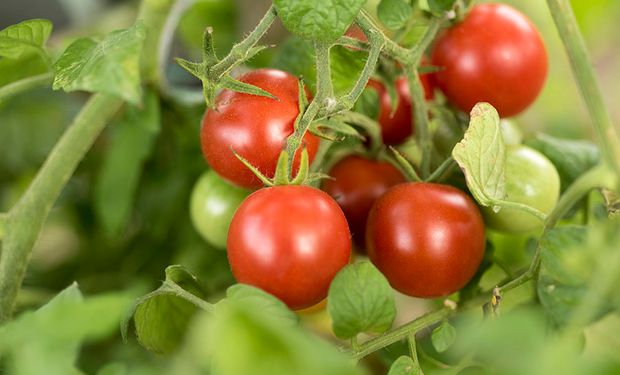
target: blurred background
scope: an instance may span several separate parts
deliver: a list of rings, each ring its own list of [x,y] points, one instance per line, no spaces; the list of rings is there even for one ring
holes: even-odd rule
[[[134,288],[137,294],[154,289],[163,278],[163,269],[170,264],[184,264],[201,278],[214,297],[233,281],[224,251],[214,248],[201,239],[191,224],[188,209],[190,192],[197,178],[207,168],[201,154],[198,135],[201,117],[204,109],[201,105],[179,107],[163,101],[161,129],[146,157],[138,163],[117,163],[113,169],[105,167],[110,160],[133,160],[135,147],[122,140],[122,126],[109,126],[82,163],[59,199],[38,241],[19,302],[19,309],[37,306],[76,279],[85,293]],[[20,196],[65,128],[88,96],[84,94],[68,94],[41,89],[15,97],[0,105],[0,212],[8,210]],[[544,90],[536,103],[515,120],[526,133],[543,132],[566,138],[592,138],[592,132],[589,117],[573,80],[568,62],[544,0],[504,0],[529,16],[542,33],[549,53],[549,76]],[[75,38],[104,33],[129,26],[135,18],[138,1],[105,0],[2,0],[0,4],[0,29],[26,19],[47,18],[54,23],[54,32],[49,43],[51,50],[58,56]],[[206,26],[214,26],[217,52],[223,54],[246,32],[254,26],[271,2],[261,0],[199,0],[183,15],[172,46],[171,57],[181,56],[190,59],[199,59],[202,32]],[[572,4],[583,32],[609,109],[615,124],[620,124],[620,54],[620,36],[617,25],[620,14],[620,0],[573,0]],[[166,70],[173,83],[199,87],[199,83],[172,62]],[[0,59],[0,86],[21,77],[11,74],[10,61]],[[276,57],[277,49],[269,49],[251,62],[255,66],[267,66]],[[96,368],[103,359],[98,356],[100,348],[91,348],[93,355],[85,360],[85,367]],[[276,26],[267,37],[272,42],[282,41],[288,36],[283,28]],[[32,74],[44,68],[38,59],[24,62]],[[118,187],[113,181],[136,181],[128,186]],[[142,350],[124,346],[119,350]]]

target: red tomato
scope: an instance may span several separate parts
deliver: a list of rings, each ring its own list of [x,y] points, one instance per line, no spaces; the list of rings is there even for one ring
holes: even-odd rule
[[[338,271],[348,263],[351,255],[350,235],[345,216],[335,201],[323,191],[307,186],[277,186],[259,190],[250,195],[240,206],[233,217],[228,233],[227,248],[229,261],[234,275],[238,282],[253,285],[272,294],[280,299],[293,309],[301,309],[312,306],[326,297],[330,283]]]
[[[240,81],[258,86],[279,98],[275,99],[225,90],[217,96],[215,110],[208,110],[203,119],[201,134],[201,144],[203,153],[208,163],[218,174],[236,185],[248,188],[257,188],[262,186],[260,180],[234,156],[232,149],[269,177],[273,177],[278,157],[288,136],[294,131],[294,122],[299,113],[298,106],[298,80],[289,73],[272,69],[259,69],[239,77]],[[319,139],[313,135],[306,133],[304,139],[311,162],[318,147]],[[298,169],[299,150],[296,155],[294,172]]]
[[[418,297],[437,297],[450,294],[460,289],[473,277],[483,258],[485,243],[485,235],[483,219],[476,205],[465,193],[451,186],[429,183],[408,183],[395,186],[376,201],[369,215],[367,226],[367,249],[370,259],[386,277],[394,288],[407,295]]]
[[[354,24],[349,27],[345,33],[346,36],[357,39],[363,42],[367,42],[368,40],[366,36],[360,27]]]
[[[375,161],[358,156],[349,156],[336,163],[328,174],[335,179],[325,181],[322,188],[336,200],[342,209],[346,217],[354,239],[360,247],[364,246],[367,217],[374,202],[392,186],[406,181],[404,177],[399,170],[387,162]]]
[[[391,145],[400,143],[413,134],[413,128],[411,124],[411,97],[409,91],[407,80],[405,77],[399,77],[396,82],[396,89],[398,96],[398,100],[396,110],[392,116],[392,109],[390,96],[382,83],[373,79],[369,80],[368,85],[377,91],[380,102],[379,116],[378,120],[381,127],[382,137],[385,144]],[[432,99],[433,93],[428,74],[420,75],[420,79],[424,88],[426,99]]]
[[[536,98],[543,87],[547,72],[547,55],[541,36],[531,22],[521,13],[508,5],[500,4],[480,4],[475,6],[462,22],[442,33],[435,44],[432,55],[432,65],[445,68],[435,74],[436,82],[450,102],[463,111],[468,113],[477,102],[489,102],[497,109],[501,117],[508,117],[518,114],[529,106]]]

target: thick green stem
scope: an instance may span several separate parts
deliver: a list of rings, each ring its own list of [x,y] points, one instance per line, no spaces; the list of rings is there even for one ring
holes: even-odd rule
[[[138,15],[138,19],[142,20],[147,27],[147,33],[142,52],[141,61],[141,76],[144,82],[151,82],[158,85],[161,80],[159,66],[160,62],[159,47],[163,32],[163,27],[166,22],[170,9],[177,0],[143,0]]]
[[[21,285],[32,249],[40,231],[54,203],[68,180],[101,131],[121,106],[122,100],[103,94],[95,94],[82,109],[73,122],[56,145],[26,192],[9,214],[0,259],[0,322],[7,320],[11,315],[18,291]]]
[[[10,83],[0,88],[0,105],[4,101],[13,96],[37,87],[42,87],[47,85],[51,85],[53,78],[53,73],[45,73],[42,74],[26,78]]]
[[[243,40],[239,43],[235,44],[228,55],[218,63],[212,67],[211,71],[214,76],[220,77],[230,71],[231,69],[242,61],[246,55],[256,44],[269,29],[276,17],[275,7],[271,6],[252,32]]]
[[[547,0],[547,3],[571,63],[574,75],[593,122],[604,160],[612,166],[616,172],[617,176],[620,176],[620,141],[616,130],[613,125],[608,111],[604,103],[602,94],[592,66],[590,62],[585,44],[577,23],[569,0]]]
[[[355,359],[360,359],[373,352],[406,338],[415,333],[433,324],[437,323],[450,316],[455,310],[449,307],[445,307],[443,308],[426,314],[414,320],[395,329],[391,330],[380,336],[376,337],[361,344],[356,352],[352,354]]]

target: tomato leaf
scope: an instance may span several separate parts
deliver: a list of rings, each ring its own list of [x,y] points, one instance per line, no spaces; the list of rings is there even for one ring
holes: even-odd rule
[[[363,114],[372,119],[378,119],[379,115],[380,105],[379,96],[376,90],[369,88],[365,88],[360,96],[354,105],[353,110],[356,112]]]
[[[102,166],[99,171],[95,188],[94,204],[95,212],[105,231],[110,236],[117,236],[126,225],[132,210],[136,191],[145,160],[150,156],[156,138],[160,130],[160,116],[159,99],[154,92],[148,91],[145,96],[143,107],[129,106],[119,123],[111,128],[110,143]]]
[[[408,0],[382,0],[377,7],[377,15],[379,19],[384,25],[390,29],[395,30],[399,29],[405,26],[412,14],[412,7]]]
[[[149,350],[158,353],[171,353],[179,347],[191,318],[206,303],[203,299],[205,295],[202,287],[196,277],[183,267],[174,265],[166,269],[166,279],[158,289],[138,299],[123,320],[121,326],[121,332],[126,338],[129,322],[133,316],[136,335],[140,343]]]
[[[306,39],[324,42],[332,42],[343,35],[367,0],[325,0],[318,2],[314,0],[274,0],[273,2],[279,17],[286,28],[294,34]]]
[[[51,21],[44,19],[27,20],[0,30],[0,57],[6,57],[12,59],[18,59],[28,52],[36,52],[42,55],[46,55],[45,45],[52,31],[53,27]]]
[[[420,0],[419,5],[421,9],[428,11],[440,17],[444,12],[451,10],[457,0]]]
[[[202,314],[197,317],[189,332],[189,338],[191,358],[186,363],[200,363],[202,368],[211,369],[219,375],[236,375],[241,374],[264,375],[356,375],[364,373],[354,365],[350,358],[339,352],[335,347],[315,336],[309,334],[299,326],[282,325],[280,319],[275,319],[267,313],[255,308],[254,304],[249,304],[238,301],[230,301],[225,304],[219,304],[215,314]]]
[[[567,324],[589,288],[591,279],[607,266],[606,261],[610,257],[604,256],[603,252],[617,252],[617,247],[614,251],[610,245],[615,238],[616,244],[620,242],[620,236],[617,232],[617,226],[610,225],[609,228],[576,226],[567,226],[555,228],[547,232],[540,241],[541,264],[537,286],[537,293],[542,305],[557,324]],[[591,320],[599,318],[611,309],[611,299],[598,308],[591,306],[594,311]],[[609,291],[601,291],[604,296]]]
[[[419,375],[423,373],[419,365],[413,361],[411,357],[403,355],[397,358],[392,364],[387,375]]]
[[[3,370],[11,374],[71,374],[82,373],[75,367],[82,344],[109,337],[116,332],[122,315],[131,302],[130,296],[124,293],[112,293],[84,298],[75,282],[38,310],[24,313],[12,321],[3,325],[0,329],[0,356],[3,360]]]
[[[252,304],[258,310],[272,317],[281,321],[286,325],[295,325],[298,321],[297,315],[290,310],[282,301],[270,294],[262,290],[252,286],[243,284],[237,284],[228,288],[226,291],[227,300]]]
[[[440,353],[446,351],[454,342],[456,338],[456,329],[445,319],[441,324],[432,331],[431,338],[432,343],[434,348]]]
[[[582,140],[573,140],[556,138],[545,134],[538,134],[535,138],[524,142],[529,146],[539,151],[547,157],[555,166],[560,176],[561,184],[561,191],[565,191],[572,182],[592,167],[597,164],[600,158],[600,153],[596,145],[590,142]]]
[[[314,50],[310,42],[295,37],[291,37],[282,45],[272,64],[274,68],[284,70],[303,78],[304,82],[312,92],[316,92],[316,73],[314,63],[315,59]],[[362,51],[356,51],[350,50],[341,46],[333,46],[330,52],[331,75],[335,93],[338,95],[344,95],[353,87],[356,82],[357,78],[362,71],[367,54]]]
[[[346,266],[336,276],[330,286],[328,296],[328,310],[332,320],[332,327],[336,336],[343,339],[351,338],[362,332],[382,333],[390,328],[395,317],[396,310],[393,292],[387,280],[370,262],[366,261]]]
[[[479,103],[472,109],[470,123],[463,140],[454,147],[452,155],[465,174],[467,185],[477,202],[484,206],[491,206],[496,200],[504,199],[506,186],[505,169],[506,160],[505,147],[499,125],[499,116],[496,110],[489,103]]]
[[[62,89],[68,92],[80,90],[92,92],[102,92],[122,98],[134,104],[139,104],[141,97],[140,72],[139,65],[141,52],[146,33],[144,25],[139,21],[129,29],[113,31],[102,40],[98,42],[91,38],[85,38],[79,39],[69,46],[55,64],[56,75],[53,85],[54,90]]]

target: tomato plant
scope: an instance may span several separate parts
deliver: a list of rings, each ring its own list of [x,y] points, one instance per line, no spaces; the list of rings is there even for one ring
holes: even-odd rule
[[[488,102],[496,108],[502,117],[511,117],[523,111],[534,101],[542,89],[547,73],[547,54],[541,36],[531,22],[522,14],[510,6],[500,3],[475,5],[465,19],[439,36],[433,48],[432,57],[432,64],[442,68],[435,75],[436,83],[446,96],[448,100],[464,112],[469,112],[477,102]]]
[[[326,297],[329,284],[337,272],[349,262],[351,252],[350,235],[346,219],[335,201],[325,193],[317,189],[304,186],[278,186],[260,190],[254,193],[243,202],[233,217],[228,236],[228,256],[233,273],[239,282],[256,286],[278,297],[293,309],[300,309],[312,306]]]
[[[559,196],[560,188],[560,179],[556,168],[546,157],[530,147],[518,145],[507,148],[506,161],[506,200],[526,204],[537,209],[545,214],[549,214],[556,204]],[[498,212],[494,212],[492,207],[485,207],[484,212],[487,224],[491,228],[502,231],[517,233],[531,231],[540,227],[541,223],[529,214],[512,208],[503,208]]]
[[[325,180],[322,188],[338,202],[346,217],[354,240],[363,250],[365,239],[366,223],[368,215],[373,203],[392,186],[405,181],[402,173],[388,162],[375,161],[359,156],[353,155],[344,158],[332,167],[329,174],[333,179]]]
[[[273,177],[278,157],[286,139],[293,131],[293,125],[299,113],[298,100],[298,82],[295,77],[285,72],[272,69],[260,69],[248,73],[239,78],[240,82],[256,86],[272,94],[275,98],[263,97],[226,90],[217,96],[215,107],[206,112],[202,123],[201,142],[203,153],[210,166],[223,177],[233,183],[246,188],[256,188],[262,186],[262,182],[234,156],[233,150],[269,177]],[[318,138],[308,133],[303,140],[312,161],[318,146]]]
[[[540,26],[540,2],[521,0],[518,11],[508,5],[467,0],[329,0],[226,1],[142,0],[111,8],[63,1],[64,23],[34,18],[9,26],[3,24],[14,9],[11,1],[0,4],[0,374],[89,373],[307,375],[442,374],[487,373],[544,375],[549,374],[620,373],[620,358],[611,334],[619,330],[620,142],[615,125],[619,117],[604,106],[615,101],[612,73],[619,55],[617,45],[603,37],[613,35],[618,2],[603,0],[582,5],[566,0],[545,0],[558,31]],[[569,62],[590,121],[569,81],[565,63]],[[600,89],[590,59],[605,69],[606,83]],[[19,9],[46,15],[54,1]],[[548,60],[551,67],[547,93],[536,99],[546,79]],[[353,257],[351,239],[368,254]],[[536,100],[528,115],[512,121]],[[585,43],[593,43],[595,54],[589,57]]]
[[[225,248],[226,244],[228,229],[234,213],[243,200],[250,194],[247,190],[234,186],[221,179],[215,172],[209,170],[200,177],[193,188],[190,201],[190,212],[193,225],[203,238],[212,244],[220,248]]]
[[[371,260],[386,276],[394,288],[405,294],[418,297],[437,297],[450,294],[460,289],[473,277],[483,257],[485,246],[484,225],[481,214],[473,201],[461,191],[446,185],[423,183],[409,183],[395,186],[376,201],[369,215],[367,227],[367,249]]]

